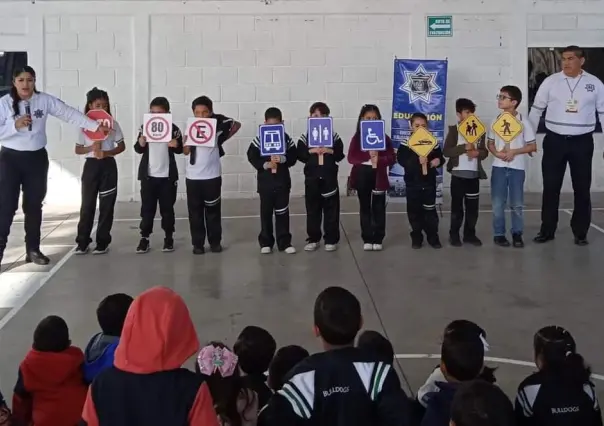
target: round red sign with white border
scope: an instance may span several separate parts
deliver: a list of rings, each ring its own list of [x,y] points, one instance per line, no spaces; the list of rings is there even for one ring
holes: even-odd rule
[[[147,138],[153,141],[159,141],[165,138],[170,134],[171,128],[168,122],[164,117],[156,116],[147,122],[145,129],[145,133],[147,134]],[[155,131],[155,135],[151,130],[151,128],[154,123],[162,123],[164,128],[162,133],[156,132]]]
[[[190,140],[196,144],[201,145],[205,144],[214,138],[215,129],[214,128],[209,121],[203,119],[199,119],[192,124],[189,129],[188,135]],[[199,129],[204,127],[207,131],[203,133],[201,137],[198,137]]]

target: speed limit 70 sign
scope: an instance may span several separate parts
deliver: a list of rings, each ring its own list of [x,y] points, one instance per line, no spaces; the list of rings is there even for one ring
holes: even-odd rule
[[[159,143],[166,143],[171,141],[172,137],[172,114],[145,114],[143,122],[143,133],[148,143],[158,142]]]

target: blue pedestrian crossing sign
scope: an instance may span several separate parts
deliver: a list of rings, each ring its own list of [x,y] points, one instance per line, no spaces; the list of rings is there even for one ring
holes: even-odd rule
[[[382,151],[386,150],[385,122],[382,120],[369,120],[360,122],[360,129],[361,147],[362,151]]]
[[[262,156],[281,155],[286,155],[285,129],[283,124],[275,124],[273,125],[260,125],[259,132],[259,139],[260,151]]]
[[[331,117],[310,117],[308,120],[308,126],[307,130],[308,134],[308,144],[309,148],[333,148],[333,122]]]

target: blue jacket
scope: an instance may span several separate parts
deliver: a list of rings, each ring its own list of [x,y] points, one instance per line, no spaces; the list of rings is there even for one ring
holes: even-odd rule
[[[450,423],[452,401],[457,390],[461,383],[453,383],[437,382],[435,383],[439,390],[438,392],[431,392],[425,395],[424,400],[427,401],[426,411],[422,420],[421,426],[448,426]]]
[[[84,380],[89,384],[93,382],[94,378],[101,372],[109,367],[113,366],[115,351],[119,342],[119,337],[105,335],[101,333],[99,333],[92,337],[85,350],[85,361],[83,365]]]

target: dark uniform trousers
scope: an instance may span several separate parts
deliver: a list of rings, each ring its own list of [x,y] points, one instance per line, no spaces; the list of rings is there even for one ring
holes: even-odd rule
[[[436,186],[429,183],[415,183],[406,186],[407,210],[408,218],[411,228],[411,236],[414,241],[423,241],[422,231],[424,231],[429,241],[437,236],[439,219],[436,209]]]
[[[290,223],[289,203],[290,197],[290,193],[289,189],[283,188],[274,188],[259,191],[260,201],[260,211],[261,229],[258,240],[261,247],[273,247],[276,241],[278,250],[282,251],[291,246],[292,236],[289,229]],[[273,225],[273,214],[274,216],[274,228]]]
[[[369,166],[365,166],[359,168],[355,184],[360,207],[360,214],[361,236],[365,244],[382,244],[385,237],[386,217],[386,191],[375,191],[376,177],[376,170]]]
[[[114,216],[114,210],[117,197],[118,172],[114,156],[101,159],[87,158],[84,165],[82,176],[81,189],[82,199],[76,241],[80,245],[89,245],[92,241],[91,236],[98,198],[99,215],[96,236],[97,245],[104,247],[111,243],[111,232]]]
[[[479,178],[462,178],[455,176],[451,176],[451,214],[450,235],[459,235],[463,222],[464,228],[463,234],[465,238],[475,236],[475,232],[479,213],[479,198],[480,182]],[[465,211],[465,224],[464,221],[464,209]]]
[[[148,238],[153,231],[154,218],[159,204],[161,219],[161,226],[165,233],[166,237],[171,238],[175,230],[175,219],[174,206],[177,196],[177,189],[178,181],[167,178],[148,177],[141,180],[141,216],[140,229],[142,238]]]
[[[22,187],[23,193],[22,207],[24,215],[25,241],[27,251],[38,250],[41,238],[42,204],[46,195],[49,164],[48,155],[45,148],[35,151],[17,151],[3,146],[0,151],[0,256],[5,249],[15,213],[18,207],[20,192]]]
[[[324,236],[326,244],[334,245],[338,243],[340,239],[340,230],[339,226],[340,206],[339,191],[338,187],[328,186],[325,179],[317,179],[307,180],[305,184],[305,200],[307,215],[307,230],[309,243],[317,243],[321,241],[322,235],[321,225],[323,225]]]
[[[592,133],[575,136],[564,136],[548,131],[544,139],[543,146],[542,173],[543,181],[541,235],[554,235],[557,227],[560,192],[568,162],[574,193],[574,208],[571,220],[571,228],[576,238],[586,238],[591,222],[591,199],[590,194],[592,174],[592,162],[594,147],[593,137]]]
[[[187,202],[192,243],[194,247],[203,247],[205,243],[206,234],[208,242],[211,246],[216,246],[221,244],[222,235],[221,216],[221,193],[222,177],[211,178],[213,179],[197,180],[186,179],[187,198]]]

